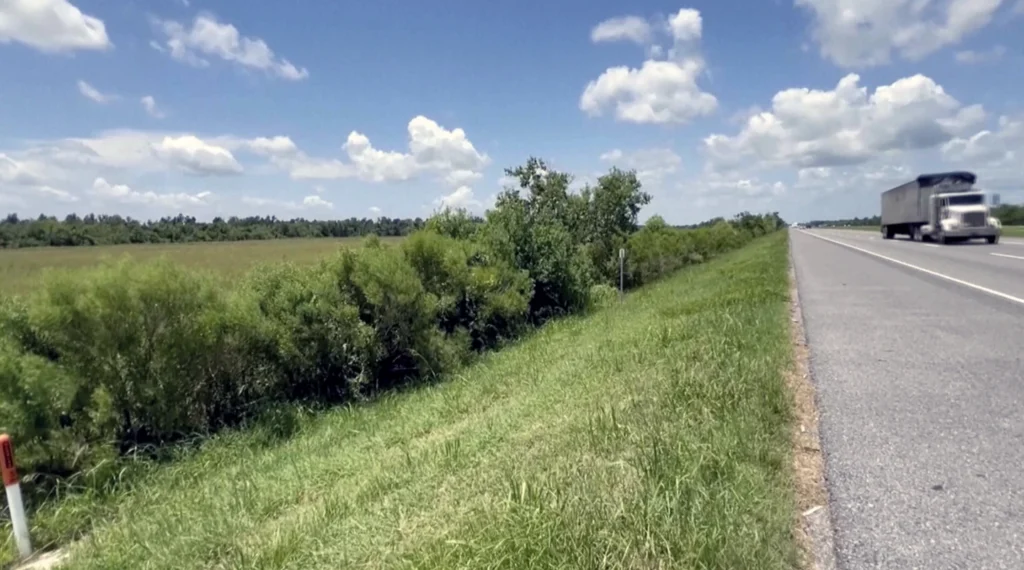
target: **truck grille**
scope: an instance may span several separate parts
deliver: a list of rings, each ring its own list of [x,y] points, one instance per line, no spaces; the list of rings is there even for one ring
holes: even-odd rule
[[[987,215],[983,212],[969,212],[963,214],[962,218],[964,227],[986,227]]]

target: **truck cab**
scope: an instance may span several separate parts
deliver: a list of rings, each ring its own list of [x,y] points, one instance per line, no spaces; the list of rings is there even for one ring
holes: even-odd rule
[[[921,228],[921,233],[940,243],[978,238],[984,238],[990,243],[997,243],[1001,232],[1001,222],[996,218],[991,216],[990,208],[986,201],[986,193],[972,189],[968,191],[935,193],[930,196],[929,222]]]

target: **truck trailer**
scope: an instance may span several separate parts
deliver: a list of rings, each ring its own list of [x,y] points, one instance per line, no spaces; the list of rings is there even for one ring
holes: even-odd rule
[[[916,241],[935,241],[943,244],[951,242],[982,238],[991,244],[997,243],[1001,233],[1001,222],[993,217],[985,193],[975,188],[976,177],[974,173],[963,171],[919,175],[916,179],[883,192],[881,196],[881,231],[883,239],[891,239],[897,235],[906,235]]]

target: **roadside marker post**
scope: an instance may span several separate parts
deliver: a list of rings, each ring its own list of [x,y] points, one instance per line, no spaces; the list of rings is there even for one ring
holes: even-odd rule
[[[624,248],[620,248],[619,251],[620,278],[619,289],[619,294],[620,302],[624,300],[624,262],[626,251]]]
[[[28,558],[32,552],[26,514],[14,457],[13,448],[9,434],[0,434],[0,469],[9,507],[10,516],[16,543],[21,558]]]

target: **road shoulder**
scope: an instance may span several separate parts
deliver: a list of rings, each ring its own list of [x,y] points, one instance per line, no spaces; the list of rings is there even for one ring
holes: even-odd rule
[[[810,365],[809,350],[805,333],[794,262],[791,249],[789,271],[791,306],[791,336],[793,351],[793,365],[787,377],[787,383],[794,400],[793,408],[794,414],[792,430],[793,462],[797,515],[794,525],[794,531],[801,553],[802,568],[809,570],[833,570],[836,566],[833,531],[824,476],[823,456],[818,428],[818,414]]]

